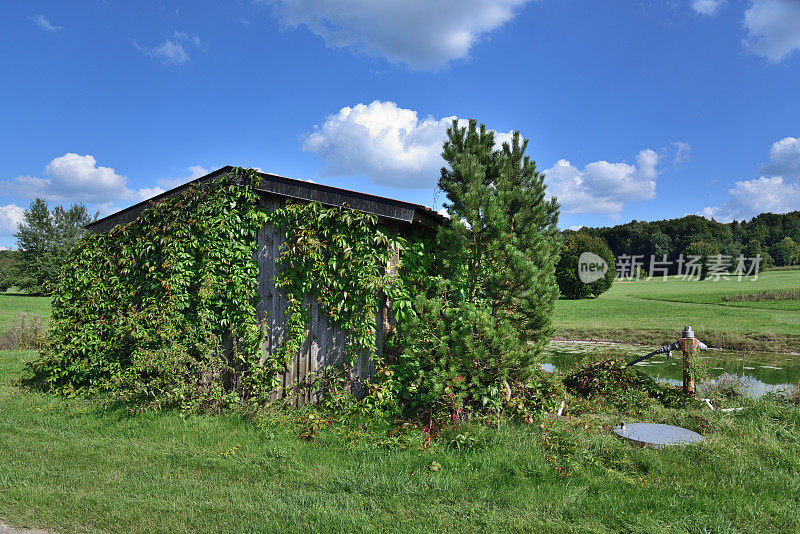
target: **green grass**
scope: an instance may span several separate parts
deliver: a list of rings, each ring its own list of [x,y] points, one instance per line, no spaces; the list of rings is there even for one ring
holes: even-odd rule
[[[372,446],[368,437],[350,444],[334,426],[320,430],[315,441],[305,444],[291,425],[258,426],[236,415],[183,417],[173,412],[132,416],[78,399],[64,399],[17,389],[12,382],[32,352],[0,351],[0,520],[16,526],[46,527],[65,532],[268,532],[291,531],[322,532],[533,532],[735,532],[796,531],[800,526],[797,473],[800,469],[800,408],[771,401],[748,401],[747,411],[724,415],[703,409],[685,411],[661,409],[649,414],[627,414],[625,421],[646,420],[680,424],[703,432],[708,439],[701,445],[657,451],[633,448],[606,430],[622,416],[606,406],[569,423],[544,422],[551,435],[549,448],[543,448],[539,425],[470,428],[480,440],[476,450],[462,452],[440,445],[431,450],[382,449]],[[565,476],[553,466],[571,466],[571,476]],[[437,472],[427,467],[435,461],[443,467]]]
[[[49,320],[51,309],[50,297],[38,297],[15,294],[0,293],[0,333],[5,331],[18,320],[21,313],[33,313],[37,315],[45,321]]]
[[[576,339],[608,339],[627,342],[664,343],[675,339],[684,325],[692,325],[699,338],[713,341],[715,346],[734,349],[787,350],[800,351],[800,300],[722,301],[723,297],[761,291],[786,291],[800,288],[800,271],[769,271],[760,274],[757,281],[750,280],[692,281],[671,277],[664,281],[660,279],[634,282],[618,282],[608,291],[595,300],[561,300],[557,302],[554,320],[557,336]]]
[[[606,404],[588,404],[571,422],[540,421],[551,436],[546,446],[540,425],[507,425],[500,428],[464,427],[480,440],[474,451],[456,451],[440,443],[429,449],[389,449],[375,445],[387,437],[374,431],[347,428],[337,421],[319,430],[313,443],[299,440],[300,428],[284,417],[264,426],[238,415],[186,416],[173,412],[133,415],[81,399],[66,399],[24,390],[14,384],[25,362],[37,356],[33,351],[0,351],[0,523],[70,532],[374,532],[476,532],[499,531],[588,532],[732,532],[797,531],[800,527],[797,473],[800,469],[800,408],[767,399],[742,401],[749,409],[733,414],[713,413],[703,407],[686,410],[662,409],[622,414]],[[607,431],[622,419],[674,423],[702,432],[707,438],[701,445],[656,451],[631,447]],[[26,310],[49,316],[48,299],[0,295],[2,325]],[[676,304],[653,298],[655,290],[628,297],[633,302]],[[441,470],[431,471],[432,461],[441,464]],[[569,467],[570,476],[555,467]],[[684,305],[711,306],[700,301]]]

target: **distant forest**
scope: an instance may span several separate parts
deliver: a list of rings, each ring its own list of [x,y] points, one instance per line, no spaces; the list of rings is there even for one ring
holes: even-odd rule
[[[747,258],[762,257],[760,268],[800,265],[800,210],[785,214],[764,213],[749,220],[722,223],[693,215],[675,219],[647,222],[634,220],[628,223],[611,227],[582,227],[578,232],[601,238],[606,243],[617,258],[623,255],[640,256],[646,272],[653,254],[659,262],[664,254],[674,263],[681,254],[702,256],[704,261],[710,256],[720,254],[731,256],[734,264],[740,254]],[[0,251],[0,292],[14,285],[20,266],[21,253],[17,251]],[[677,263],[670,268],[670,274],[677,274]],[[576,233],[566,229],[565,234]]]
[[[705,256],[720,254],[731,256],[735,259],[741,254],[748,258],[762,255],[762,267],[795,265],[800,263],[800,210],[784,214],[763,213],[750,220],[722,223],[694,215],[689,215],[682,218],[649,222],[636,221],[611,227],[584,227],[576,231],[598,237],[605,241],[616,257],[623,255],[643,255],[645,266],[649,264],[651,255],[655,255],[658,261],[665,253],[668,259],[674,261],[679,255],[698,254]]]

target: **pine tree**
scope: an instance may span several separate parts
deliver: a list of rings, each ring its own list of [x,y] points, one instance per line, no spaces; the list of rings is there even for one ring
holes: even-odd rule
[[[451,224],[440,231],[439,242],[451,255],[451,265],[461,264],[466,278],[462,284],[466,304],[464,314],[472,314],[472,337],[484,341],[486,379],[525,378],[533,372],[536,357],[544,347],[551,332],[550,319],[558,290],[554,274],[560,248],[560,234],[557,228],[558,205],[555,199],[546,200],[544,176],[537,171],[535,164],[525,153],[527,142],[515,131],[511,142],[495,149],[494,134],[472,119],[468,126],[460,128],[455,120],[449,131],[442,155],[450,167],[442,169],[439,186],[449,199],[445,206],[451,216]]]

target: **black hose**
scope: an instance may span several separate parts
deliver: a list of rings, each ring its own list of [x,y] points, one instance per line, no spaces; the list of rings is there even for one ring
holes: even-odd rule
[[[627,366],[631,366],[636,364],[652,356],[665,352],[663,347],[659,349],[639,358],[627,364]]]

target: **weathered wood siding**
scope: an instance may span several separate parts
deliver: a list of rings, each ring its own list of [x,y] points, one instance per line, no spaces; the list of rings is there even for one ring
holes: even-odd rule
[[[311,302],[308,308],[310,318],[305,340],[298,354],[292,358],[285,372],[280,375],[280,383],[272,395],[272,399],[290,398],[298,405],[317,401],[321,393],[317,379],[332,373],[342,373],[344,368],[344,348],[347,336],[343,330],[330,324],[316,302]],[[260,319],[266,321],[267,333],[263,348],[264,359],[275,353],[284,339],[286,327],[286,298],[282,291],[274,285],[274,277],[277,267],[276,262],[285,238],[280,228],[267,225],[259,231],[256,258],[259,266],[258,293],[259,299],[257,308]],[[361,354],[350,373],[350,385],[357,396],[363,394],[357,378],[370,379],[374,374],[374,366],[368,354]],[[376,344],[379,354],[383,351],[384,319],[384,309],[379,309],[376,314]],[[265,208],[271,211],[281,207],[284,201],[283,197],[264,195],[263,200]]]

